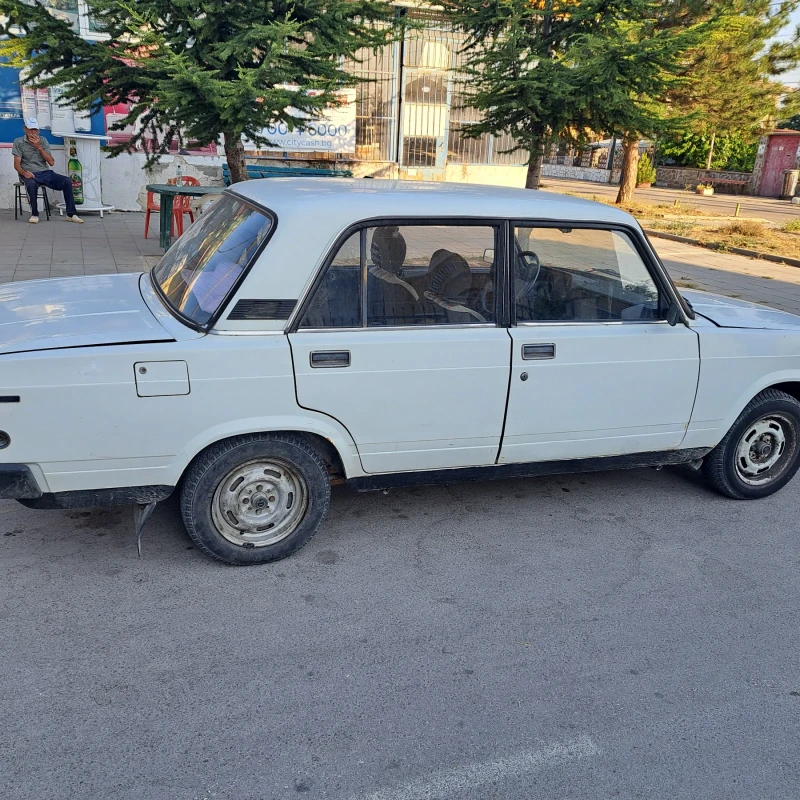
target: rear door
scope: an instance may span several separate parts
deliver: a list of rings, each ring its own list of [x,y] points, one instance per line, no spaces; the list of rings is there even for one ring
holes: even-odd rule
[[[501,462],[527,462],[585,458],[666,450],[679,447],[690,419],[698,381],[699,347],[697,334],[684,325],[670,326],[664,318],[669,299],[665,279],[649,267],[633,235],[625,230],[563,224],[559,227],[518,223],[514,228],[515,253],[512,260],[512,303],[517,323],[511,327],[512,365],[507,419],[500,457]]]
[[[403,221],[395,224],[372,224],[348,236],[324,271],[290,332],[299,405],[333,416],[349,430],[359,450],[364,470],[370,473],[441,469],[494,464],[498,453],[506,403],[510,364],[508,333],[496,323],[494,287],[497,281],[494,253],[500,253],[501,226],[492,222],[423,224]]]

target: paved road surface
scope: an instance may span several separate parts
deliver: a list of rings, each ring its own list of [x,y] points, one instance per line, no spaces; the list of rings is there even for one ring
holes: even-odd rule
[[[709,213],[717,213],[723,215],[733,215],[737,203],[741,204],[740,217],[756,217],[777,222],[783,222],[800,218],[800,205],[794,205],[787,201],[781,201],[775,198],[755,197],[744,195],[716,194],[709,197],[699,195],[690,191],[652,187],[648,189],[636,189],[635,199],[645,202],[672,204],[676,198],[683,204],[695,206]],[[547,191],[559,192],[564,191],[612,198],[616,197],[619,187],[591,182],[545,177],[542,180],[542,188]]]
[[[0,610],[3,622],[0,715],[0,795],[6,800],[170,798],[393,800],[530,800],[534,798],[795,799],[800,778],[800,676],[798,672],[798,483],[766,502],[742,503],[720,498],[680,471],[664,469],[484,483],[358,495],[346,489],[335,490],[330,519],[312,543],[290,560],[259,568],[229,568],[209,562],[189,545],[174,504],[160,507],[144,539],[144,558],[138,561],[128,509],[38,513],[11,502],[0,503]]]

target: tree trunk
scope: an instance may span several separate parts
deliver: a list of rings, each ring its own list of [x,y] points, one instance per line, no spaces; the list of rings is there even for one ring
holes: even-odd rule
[[[715,132],[712,132],[711,137],[710,143],[709,152],[706,165],[706,170],[710,170],[714,151],[715,141]]]
[[[637,171],[639,159],[639,136],[634,136],[626,135],[623,141],[623,160],[619,192],[616,199],[617,204],[628,203],[632,201],[635,189],[637,176]]]
[[[539,189],[541,180],[541,171],[543,160],[543,142],[540,141],[531,147],[525,186],[526,189]]]
[[[224,147],[228,168],[229,166],[231,184],[248,180],[248,175],[245,157],[245,153],[241,135],[231,132],[224,133]]]

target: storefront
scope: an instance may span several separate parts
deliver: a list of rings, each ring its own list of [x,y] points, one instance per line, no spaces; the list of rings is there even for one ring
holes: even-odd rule
[[[524,186],[526,157],[507,136],[485,135],[474,140],[461,135],[479,118],[476,111],[464,107],[464,78],[457,73],[465,58],[460,51],[463,40],[442,18],[416,9],[405,12],[425,25],[410,32],[402,42],[394,42],[377,53],[365,52],[362,60],[349,66],[352,71],[367,80],[352,91],[352,102],[339,113],[352,116],[322,126],[324,135],[274,133],[275,149],[249,150],[253,159],[295,164],[327,162],[353,171],[354,175],[422,180],[453,181]],[[183,174],[193,175],[205,183],[221,183],[223,158],[217,146],[179,151],[176,141],[170,154],[151,170],[144,171],[145,154],[135,152],[102,161],[103,200],[122,210],[137,210],[144,205],[144,185],[174,176],[179,163]],[[0,68],[0,205],[12,207],[12,184],[16,179],[10,153],[11,141],[22,133],[23,112],[18,70]],[[65,16],[87,39],[96,36],[82,0],[49,0],[54,13]],[[107,135],[118,142],[131,132],[111,132],[109,126],[127,112],[126,106],[100,109],[84,122],[92,134]],[[57,169],[64,170],[63,141],[45,128],[41,118],[44,136],[53,143]],[[46,93],[34,93],[33,104],[49,100]]]

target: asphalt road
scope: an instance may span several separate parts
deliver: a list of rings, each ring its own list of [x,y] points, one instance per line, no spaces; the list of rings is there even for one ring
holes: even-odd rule
[[[657,203],[673,203],[676,197],[682,205],[698,207],[708,214],[733,215],[737,204],[741,205],[740,216],[758,218],[778,223],[783,223],[800,218],[800,206],[787,201],[781,201],[776,198],[771,198],[721,193],[710,196],[703,196],[687,190],[652,187],[648,189],[636,189],[634,199],[644,202]],[[616,198],[620,186],[548,177],[543,177],[542,182],[544,191],[582,193],[607,198]]]
[[[137,559],[129,509],[62,512],[32,511],[12,502],[0,502],[0,590],[2,691],[0,695],[0,796],[5,800],[169,798],[399,800],[678,798],[796,798],[800,777],[798,480],[772,499],[747,503],[723,499],[681,470],[647,470],[528,480],[512,480],[358,495],[346,488],[335,490],[330,518],[312,543],[289,560],[257,568],[232,568],[209,562],[190,546],[174,503],[160,506],[144,536],[143,559]]]

